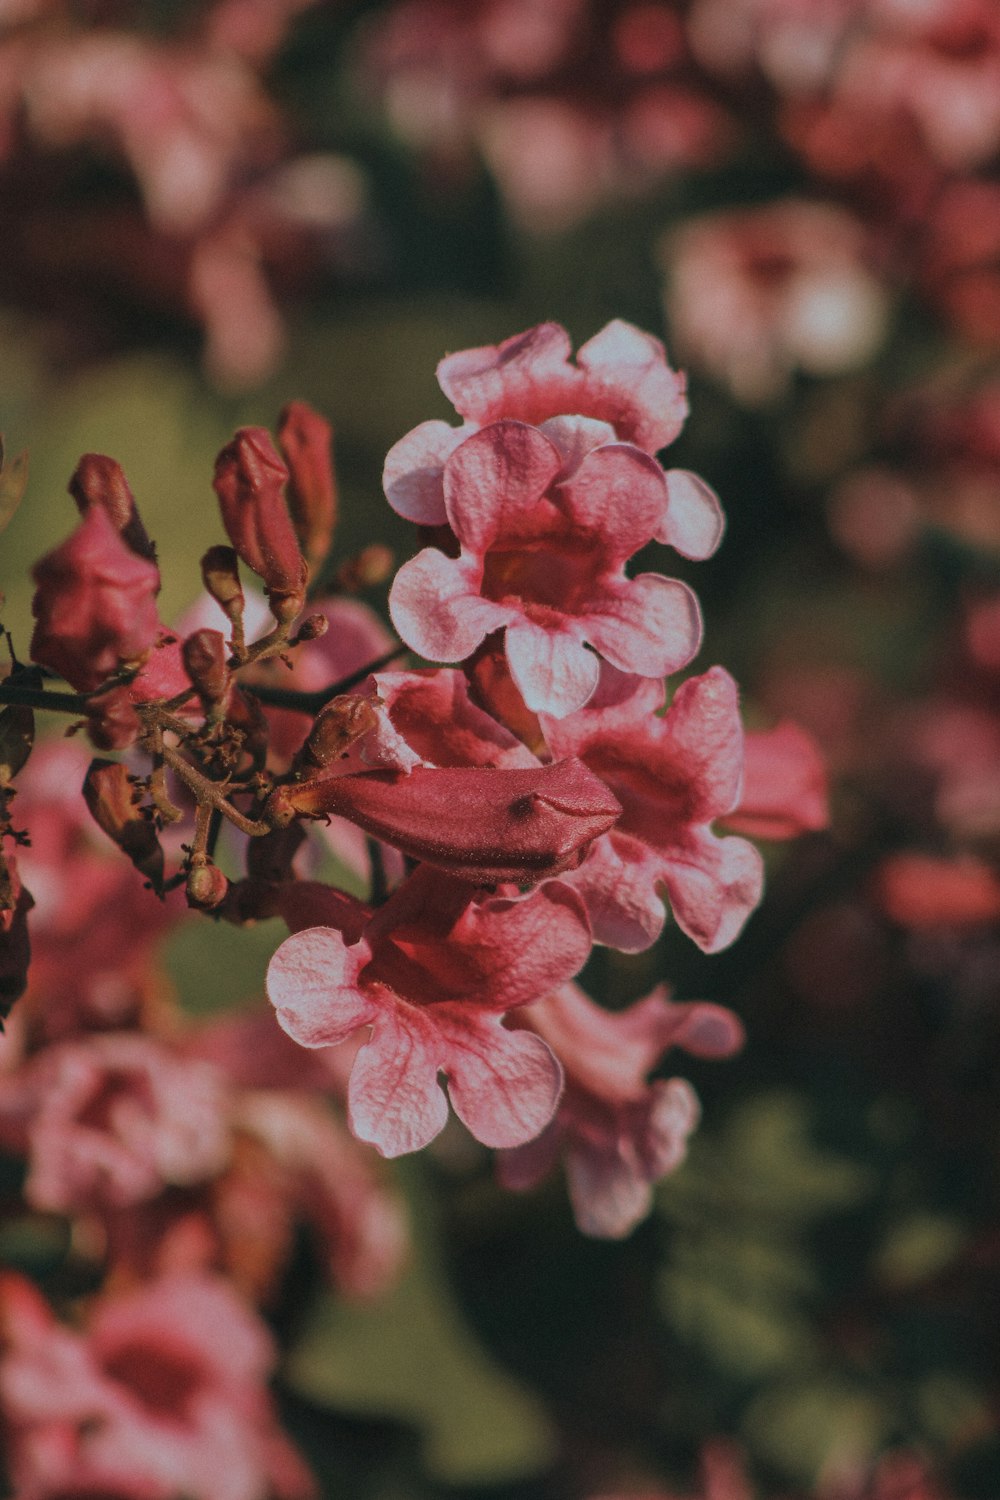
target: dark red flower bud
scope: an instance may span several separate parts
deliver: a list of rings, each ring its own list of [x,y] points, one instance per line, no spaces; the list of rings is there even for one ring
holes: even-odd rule
[[[229,689],[231,674],[227,665],[227,653],[225,639],[221,632],[209,629],[200,629],[186,637],[182,646],[182,657],[187,674],[203,705],[206,709],[223,701]]]
[[[83,793],[85,803],[98,825],[127,856],[158,892],[162,890],[164,863],[164,855],[153,823],[141,814],[135,785],[123,763],[97,759],[92,761],[84,780]]]
[[[242,618],[244,607],[244,596],[238,570],[238,559],[235,550],[218,544],[208,549],[201,560],[202,580],[207,591],[220,605],[231,621]]]
[[[102,506],[89,506],[73,536],[38,562],[32,574],[38,587],[31,606],[37,621],[30,646],[31,659],[56,671],[81,692],[97,688],[122,666],[141,664],[162,630],[154,601],[160,583],[157,567],[128,548]]]
[[[278,620],[287,623],[300,611],[305,594],[306,568],[284,498],[284,488],[290,474],[275,449],[266,428],[250,427],[241,429],[217,457],[213,482],[226,531],[239,557],[264,580],[272,610]]]
[[[67,488],[83,515],[91,505],[99,505],[105,510],[116,529],[133,552],[151,562],[156,563],[156,552],[141,520],[136,503],[121,466],[113,458],[93,453],[82,455]]]
[[[330,550],[337,514],[337,493],[332,461],[332,428],[324,418],[303,401],[292,401],[283,410],[279,419],[278,442],[290,472],[288,502],[296,532],[308,562],[315,572]]]
[[[280,788],[270,797],[265,814],[278,825],[296,816],[341,815],[400,851],[475,884],[533,883],[579,865],[589,844],[615,824],[622,808],[604,783],[575,758],[536,768],[417,768],[408,773],[381,772],[322,778]]]

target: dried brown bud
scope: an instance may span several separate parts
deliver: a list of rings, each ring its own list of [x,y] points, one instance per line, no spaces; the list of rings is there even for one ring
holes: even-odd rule
[[[227,654],[225,640],[221,632],[209,629],[200,629],[187,636],[182,645],[182,658],[186,672],[204,707],[208,708],[222,702],[226,697],[231,679],[231,674],[227,665]]]
[[[304,401],[293,401],[284,408],[279,421],[278,442],[289,469],[288,502],[297,535],[310,566],[315,572],[329,551],[336,521],[337,494],[332,462],[332,429],[327,421]]]
[[[0,790],[5,789],[27,760],[34,742],[34,716],[31,708],[20,705],[9,705],[0,712]]]
[[[144,527],[133,496],[121,466],[113,459],[104,455],[88,453],[82,456],[67,488],[83,515],[91,505],[99,505],[105,510],[119,534],[133,552],[151,562],[156,563],[156,550]]]
[[[323,709],[317,718],[300,752],[299,759],[306,767],[323,768],[345,753],[352,743],[375,727],[378,721],[374,705],[369,697],[357,694],[344,694],[335,699]]]
[[[98,825],[127,856],[158,893],[162,892],[164,864],[164,855],[154,826],[140,811],[136,790],[125,766],[118,762],[95,759],[91,763],[84,781],[83,794],[87,806]]]
[[[235,549],[221,545],[217,545],[208,549],[201,559],[201,567],[203,582],[207,592],[216,600],[230,619],[235,621],[242,618],[245,601],[238,569],[238,558]]]

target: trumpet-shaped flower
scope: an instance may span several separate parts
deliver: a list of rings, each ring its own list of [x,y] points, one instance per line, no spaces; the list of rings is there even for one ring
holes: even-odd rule
[[[390,595],[390,613],[403,640],[430,660],[465,660],[493,631],[506,630],[505,648],[511,673],[529,709],[561,717],[584,705],[597,686],[600,654],[622,671],[659,678],[686,664],[698,649],[701,627],[697,601],[685,584],[652,573],[626,578],[625,562],[656,536],[666,504],[666,481],[655,460],[634,446],[608,441],[585,450],[579,460],[563,434],[562,446],[534,426],[505,419],[472,434],[445,461],[443,479],[447,518],[461,547],[458,558],[428,547],[399,570]]]
[[[682,1078],[646,1080],[670,1046],[680,1046],[699,1058],[722,1058],[732,1055],[743,1043],[743,1028],[734,1013],[705,1002],[670,1003],[662,986],[621,1013],[609,1014],[595,1004],[572,982],[541,1001],[523,1008],[510,1021],[511,1026],[529,1028],[547,1041],[563,1064],[567,1084],[555,1118],[539,1138],[499,1157],[499,1172],[506,1186],[524,1189],[540,1181],[563,1155],[574,1216],[582,1232],[603,1238],[621,1238],[648,1214],[652,1201],[652,1185],[677,1167],[685,1155],[688,1136],[698,1123],[700,1108],[693,1088]]]
[[[348,1086],[348,1118],[353,1133],[390,1157],[422,1148],[444,1127],[448,1110],[438,1075],[446,1077],[453,1109],[479,1141],[491,1146],[514,1146],[538,1135],[554,1113],[563,1081],[559,1065],[544,1042],[530,1033],[509,1031],[500,1023],[503,1013],[537,999],[575,974],[590,953],[590,933],[580,899],[559,881],[548,881],[527,897],[477,899],[469,887],[423,865],[373,914],[344,897],[341,927],[312,927],[295,933],[278,948],[268,970],[268,992],[283,1028],[304,1047],[323,1047],[344,1041],[361,1027],[370,1028],[354,1062]]]
[[[457,429],[442,421],[423,422],[396,443],[387,456],[383,480],[388,501],[400,515],[424,525],[444,525],[449,519],[443,476],[447,458],[479,428],[507,418],[536,425],[578,462],[589,449],[604,443],[629,443],[651,455],[675,440],[688,413],[684,376],[670,368],[661,342],[622,320],[614,320],[579,350],[576,365],[570,363],[571,345],[566,331],[557,323],[542,324],[497,345],[461,351],[442,359],[437,371],[440,386],[466,421]],[[721,538],[723,522],[718,499],[703,481],[684,470],[668,470],[663,478],[655,537],[693,559],[710,556]]]
[[[677,924],[706,951],[716,952],[734,940],[762,894],[762,861],[755,847],[741,837],[718,838],[709,825],[738,806],[742,781],[743,737],[735,682],[722,668],[716,668],[681,685],[664,717],[657,716],[663,702],[662,685],[605,671],[598,695],[590,705],[568,718],[541,717],[549,748],[557,755],[576,754],[607,783],[624,808],[616,827],[595,842],[580,868],[566,877],[583,896],[597,940],[630,952],[650,946],[663,927],[664,909],[658,886],[663,885]]]

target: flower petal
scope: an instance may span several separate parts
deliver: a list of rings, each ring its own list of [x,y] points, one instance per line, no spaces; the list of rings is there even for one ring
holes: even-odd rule
[[[368,997],[357,987],[358,975],[372,955],[364,939],[349,947],[339,932],[327,927],[312,927],[293,935],[281,944],[271,960],[267,975],[267,991],[283,1030],[305,1047],[322,1047],[340,1042],[359,1026],[373,1020],[376,1011]]]
[[[637,839],[616,831],[595,841],[581,866],[562,878],[582,897],[596,942],[626,952],[640,952],[651,946],[659,936],[665,921],[664,904],[657,890],[661,861],[655,852]]]
[[[544,712],[558,719],[580,708],[594,692],[600,675],[598,658],[563,628],[548,629],[525,620],[520,620],[507,629],[505,647],[510,671],[527,707],[534,712]]]
[[[436,368],[439,386],[462,416],[480,422],[490,422],[503,415],[517,414],[531,420],[536,407],[545,405],[545,396],[550,396],[546,417],[570,408],[558,403],[567,382],[574,373],[568,364],[572,343],[561,325],[550,322],[539,325],[496,346],[486,346],[460,351],[443,359]]]
[[[448,1117],[448,1102],[437,1078],[442,1062],[442,1042],[432,1021],[414,1007],[389,1003],[378,1017],[371,1040],[360,1048],[350,1075],[348,1090],[348,1117],[351,1130],[358,1139],[371,1143],[383,1156],[391,1158],[423,1148],[441,1131]]]
[[[457,661],[466,659],[488,634],[516,617],[516,610],[484,599],[479,594],[479,568],[474,561],[465,557],[450,559],[435,548],[426,548],[398,570],[390,593],[389,610],[396,629],[406,644],[431,661]]]
[[[449,1035],[449,1059],[446,1069],[452,1107],[476,1139],[493,1148],[516,1147],[540,1134],[555,1113],[563,1083],[562,1068],[546,1044],[531,1032],[505,1030],[498,1017],[478,1018],[470,1025],[469,1012],[459,1007],[438,1007]]]
[[[536,428],[525,423],[505,420],[493,423],[470,436],[454,452],[445,464],[443,479],[447,518],[464,548],[480,556],[500,538],[519,528],[564,466],[560,451]]]
[[[623,320],[613,320],[578,350],[577,363],[586,374],[586,401],[579,408],[614,423],[619,436],[652,453],[671,443],[679,434],[688,413],[685,376],[669,367],[662,342]]]
[[[696,597],[686,584],[651,573],[607,585],[600,598],[581,622],[585,638],[617,668],[646,677],[664,677],[682,668],[693,658],[700,646],[702,631],[700,611]]]
[[[736,837],[718,838],[706,829],[694,830],[689,845],[675,857],[667,855],[662,866],[662,877],[666,886],[672,912],[679,926],[707,953],[718,952],[733,942],[761,898],[763,883],[763,862],[757,849],[746,840]]]
[[[654,459],[637,447],[620,443],[611,443],[595,449],[584,458],[575,472],[557,489],[558,502],[577,527],[600,538],[606,555],[606,566],[609,571],[648,543],[663,527],[668,507],[668,491],[663,471]]]
[[[668,470],[665,476],[669,502],[663,524],[656,534],[657,540],[670,545],[683,556],[697,561],[712,556],[721,541],[726,523],[718,496],[700,477],[686,470]]]
[[[443,484],[443,467],[448,457],[470,433],[468,425],[456,428],[439,419],[421,423],[397,442],[389,451],[384,464],[383,487],[390,506],[401,516],[418,524],[432,526],[443,525],[447,521]]]

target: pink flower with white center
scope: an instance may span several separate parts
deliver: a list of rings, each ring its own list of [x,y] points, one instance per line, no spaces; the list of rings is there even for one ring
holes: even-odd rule
[[[577,756],[611,788],[624,810],[614,829],[595,841],[581,867],[562,878],[583,896],[596,940],[626,951],[640,951],[656,940],[664,923],[662,884],[677,924],[705,951],[716,953],[734,940],[762,895],[763,867],[759,852],[742,837],[717,837],[710,825],[738,807],[743,773],[743,736],[736,685],[722,667],[682,683],[665,715],[658,716],[664,700],[662,685],[605,671],[598,693],[588,706],[565,720],[542,715],[542,726],[552,754]]]
[[[166,1184],[191,1185],[215,1176],[224,1168],[229,1152],[227,1105],[221,1078],[210,1065],[177,1057],[152,1038],[130,1033],[103,1033],[50,1046],[3,1083],[4,1136],[24,1136],[31,1164],[24,1195],[34,1207],[55,1212],[116,1208],[140,1202],[161,1192]]]
[[[478,901],[470,887],[423,865],[375,913],[343,896],[338,927],[313,927],[296,933],[279,947],[268,970],[268,993],[283,1028],[304,1047],[324,1047],[342,1042],[363,1026],[370,1030],[353,1063],[348,1086],[348,1120],[353,1133],[389,1157],[420,1149],[443,1129],[449,1108],[438,1077],[445,1075],[454,1111],[477,1139],[490,1146],[514,1146],[540,1133],[554,1112],[562,1085],[561,1069],[546,1045],[534,1034],[509,1032],[500,1022],[504,1013],[540,997],[575,974],[591,951],[590,933],[580,899],[560,881],[548,881],[526,897],[494,897]]]
[[[624,562],[655,537],[666,506],[666,481],[656,461],[634,446],[612,442],[591,448],[577,461],[571,445],[522,422],[503,419],[471,435],[443,464],[446,516],[462,548],[457,559],[428,547],[399,570],[390,595],[390,614],[403,641],[432,661],[465,660],[493,631],[506,630],[505,647],[511,674],[528,707],[560,718],[582,706],[597,687],[600,654],[625,672],[660,678],[688,663],[698,648],[702,627],[696,598],[685,584],[651,573],[626,578]]]
[[[647,1083],[647,1077],[671,1046],[680,1046],[699,1058],[728,1058],[743,1045],[744,1030],[734,1014],[721,1006],[700,1002],[671,1004],[662,985],[621,1013],[609,1014],[596,1005],[572,982],[545,999],[522,1009],[509,1021],[514,1028],[528,1028],[545,1039],[563,1064],[567,1083],[555,1117],[540,1137],[498,1157],[500,1178],[508,1188],[527,1189],[541,1180],[563,1156],[575,1219],[582,1232],[604,1238],[624,1238],[648,1213],[652,1203],[652,1185],[677,1167],[684,1158],[688,1136],[698,1123],[700,1108],[692,1087],[680,1077]]]
[[[479,428],[506,419],[537,425],[564,454],[567,474],[593,448],[606,443],[628,443],[652,455],[676,439],[688,414],[684,376],[670,368],[662,342],[623,321],[615,319],[579,349],[575,366],[570,362],[571,346],[567,332],[557,323],[545,323],[499,344],[461,351],[442,359],[437,370],[439,385],[465,420],[459,429],[439,420],[422,423],[393,446],[386,459],[383,480],[389,504],[401,515],[422,525],[443,525],[451,521],[442,477],[447,458]],[[659,508],[652,536],[692,559],[704,559],[713,553],[722,536],[723,518],[717,497],[703,481],[685,470],[668,470],[658,494]]]
[[[93,1476],[103,1492],[141,1500],[172,1500],[180,1494],[195,1500],[306,1500],[316,1492],[312,1480],[277,1426],[266,1387],[275,1352],[266,1329],[223,1280],[209,1275],[176,1273],[121,1296],[104,1296],[92,1305],[83,1334],[60,1326],[31,1284],[14,1277],[5,1278],[0,1293],[7,1348],[0,1365],[0,1403],[10,1435],[11,1467],[22,1500],[51,1500],[74,1494],[81,1478]]]

